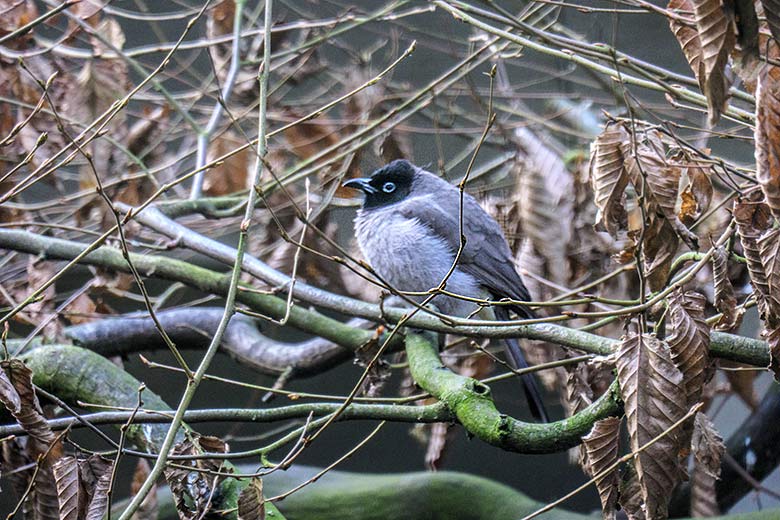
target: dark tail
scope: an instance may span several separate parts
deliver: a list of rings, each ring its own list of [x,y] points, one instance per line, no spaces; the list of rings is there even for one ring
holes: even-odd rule
[[[531,414],[538,422],[550,423],[535,376],[530,373],[521,376],[523,387]],[[509,364],[515,369],[524,369],[529,367],[520,347],[518,341],[514,338],[505,338],[506,351]],[[494,311],[497,319],[501,321],[505,321],[509,319],[509,314],[506,306],[495,306]],[[529,309],[523,308],[523,312],[518,313],[525,317],[532,317],[533,315]]]

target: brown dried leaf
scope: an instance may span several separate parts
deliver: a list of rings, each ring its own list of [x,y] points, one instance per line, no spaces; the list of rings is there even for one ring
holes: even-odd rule
[[[738,65],[744,68],[752,67],[758,62],[759,56],[759,22],[755,7],[755,0],[734,0],[733,3],[737,33],[737,47],[739,52],[735,54],[734,58]]]
[[[769,286],[766,273],[762,262],[758,242],[759,237],[770,227],[770,211],[766,203],[742,200],[737,200],[734,204],[733,213],[737,226],[737,230],[746,260],[751,283],[753,287],[760,316],[765,322],[765,317],[768,313],[767,295],[769,294]]]
[[[56,484],[60,520],[77,520],[82,517],[83,511],[82,509],[84,500],[83,493],[79,477],[79,464],[75,456],[65,456],[55,463],[52,468]]]
[[[0,38],[35,20],[38,16],[38,11],[35,2],[27,0],[4,0],[0,5]],[[25,49],[33,40],[33,32],[31,31],[2,44],[17,50]]]
[[[695,415],[691,446],[693,454],[693,467],[691,487],[691,514],[695,517],[715,516],[719,514],[715,485],[720,476],[721,466],[721,461],[726,449],[722,439],[712,423],[706,415],[700,412]]]
[[[132,518],[132,520],[157,520],[158,516],[157,485],[154,485]],[[143,483],[149,475],[151,468],[148,461],[139,457],[133,476],[131,483],[131,496],[135,496],[140,490]]]
[[[709,209],[713,196],[713,187],[708,173],[710,169],[697,166],[688,166],[686,172],[688,179],[688,183],[681,194],[681,205],[678,216],[684,225],[690,226],[704,214]]]
[[[764,11],[769,29],[776,42],[780,43],[780,0],[760,0]]]
[[[224,476],[220,476],[217,480],[201,471],[192,471],[178,467],[169,467],[163,472],[171,490],[180,518],[189,519],[198,518],[205,513],[210,504],[213,486],[218,486]],[[201,455],[205,453],[225,453],[229,450],[227,444],[219,438],[211,436],[201,436],[197,434],[191,434],[190,438],[177,444],[173,450],[173,454],[196,455]],[[180,464],[195,469],[214,471],[222,470],[222,460],[216,459],[200,458],[196,460],[184,461]]]
[[[253,164],[253,150],[249,147],[231,155],[210,169],[204,179],[204,191],[207,195],[214,196],[226,195],[248,188],[247,184]],[[247,142],[237,133],[230,130],[214,138],[208,147],[207,162],[211,162],[220,157],[237,149]]]
[[[667,219],[652,216],[644,234],[644,246],[641,250],[645,269],[645,277],[651,290],[658,291],[666,285],[671,266],[679,246],[679,240],[678,236]]]
[[[650,335],[631,335],[622,341],[616,361],[617,373],[625,409],[631,450],[636,452],[662,433],[686,414],[687,409],[683,404],[686,398],[683,383],[683,375],[673,362],[667,345]],[[645,506],[645,512],[649,520],[666,519],[669,498],[680,477],[681,471],[677,454],[681,444],[678,431],[673,430],[652,445],[636,455],[634,459]]]
[[[741,321],[742,314],[737,311],[737,300],[733,286],[729,277],[727,260],[728,254],[723,246],[715,248],[712,260],[712,265],[715,307],[723,315],[713,327],[717,330],[723,330],[727,331],[732,330],[738,326]]]
[[[72,325],[87,323],[96,319],[93,315],[95,314],[97,307],[94,301],[85,293],[80,293],[71,303],[68,307],[67,311],[64,315],[65,319]]]
[[[558,153],[528,129],[518,129],[513,133],[514,139],[524,158],[514,173],[518,177],[516,204],[519,209],[519,219],[523,234],[530,239],[534,247],[546,261],[546,273],[550,280],[559,284],[566,284],[570,276],[567,259],[567,251],[573,231],[574,211],[574,185],[573,177]]]
[[[617,417],[609,417],[595,422],[590,432],[582,438],[585,449],[585,471],[589,476],[594,477],[614,465],[618,460],[619,441],[621,420]],[[604,519],[614,519],[618,496],[618,487],[619,483],[617,466],[608,473],[596,481],[602,506],[602,515]]]
[[[92,455],[82,463],[80,467],[82,482],[89,483],[87,490],[90,497],[86,510],[85,520],[102,520],[107,510],[109,502],[109,493],[111,481],[111,475],[114,462],[99,455]]]
[[[265,520],[266,516],[265,507],[265,500],[263,496],[263,486],[262,479],[258,478],[252,478],[248,485],[243,489],[239,495],[238,502],[238,511],[237,515],[239,520]]]
[[[699,68],[701,75],[697,76],[702,91],[707,98],[709,121],[712,126],[718,122],[721,112],[725,109],[729,94],[729,86],[725,71],[729,55],[734,47],[736,40],[733,20],[731,16],[721,4],[720,0],[696,0],[693,4],[695,22],[702,48],[702,62]]]
[[[670,27],[682,49],[684,55],[697,79],[704,76],[702,57],[702,45],[698,30],[695,27],[692,19],[690,24],[681,22],[678,18],[669,17],[669,21]],[[692,0],[670,0],[667,7],[671,11],[678,15],[683,15],[693,13],[693,4]]]
[[[760,401],[760,397],[755,388],[755,383],[758,372],[751,370],[725,370],[725,374],[729,382],[730,388],[745,404],[751,411],[755,411],[758,407]],[[722,360],[718,363],[725,367],[737,368],[742,365]]]
[[[627,462],[627,469],[620,482],[619,489],[619,504],[630,520],[645,520],[646,516],[642,507],[642,492],[635,466],[634,460]]]
[[[673,361],[683,375],[683,384],[685,389],[687,406],[690,407],[699,402],[706,382],[710,378],[709,359],[710,330],[705,320],[704,310],[706,303],[704,296],[694,292],[683,293],[681,289],[677,289],[669,296],[669,321],[668,325],[671,329],[667,342],[670,348]]]
[[[35,442],[28,443],[28,449],[33,457],[44,453],[49,449],[49,445],[56,440],[56,436],[48,425],[42,411],[33,387],[31,370],[19,359],[11,359],[0,362],[0,367],[6,377],[2,379],[4,383],[0,388],[0,400],[20,425]],[[48,459],[53,461],[59,458],[60,449],[52,449]]]
[[[628,183],[629,178],[625,167],[621,144],[628,141],[629,137],[627,132],[622,124],[614,123],[608,123],[604,129],[591,146],[591,182],[594,193],[594,201],[599,211],[596,218],[596,224],[601,226],[614,236],[617,231],[626,227],[626,212],[623,202],[624,191]]]
[[[762,318],[769,328],[775,328],[780,326],[780,228],[776,228],[764,233],[757,241],[759,251],[768,289],[765,294],[766,312]]]
[[[772,213],[776,218],[780,218],[780,67],[767,63],[758,76],[756,92],[755,156],[756,164],[756,176]]]

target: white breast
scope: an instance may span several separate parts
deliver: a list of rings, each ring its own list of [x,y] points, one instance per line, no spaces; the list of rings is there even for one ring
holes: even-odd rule
[[[399,291],[422,292],[438,286],[450,270],[455,255],[446,242],[434,234],[416,219],[408,219],[393,211],[391,207],[368,210],[360,210],[355,221],[356,234],[360,248],[373,269],[386,281]],[[482,298],[486,294],[474,277],[456,268],[447,281],[446,287],[448,291],[473,298]],[[442,313],[464,317],[477,307],[472,303],[444,296],[438,296],[432,302]],[[417,297],[418,302],[425,298]]]

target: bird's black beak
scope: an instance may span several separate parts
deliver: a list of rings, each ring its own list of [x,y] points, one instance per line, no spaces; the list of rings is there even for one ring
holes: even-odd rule
[[[356,179],[351,179],[343,183],[342,186],[348,188],[361,190],[365,193],[376,193],[377,189],[370,185],[371,178],[354,178]]]

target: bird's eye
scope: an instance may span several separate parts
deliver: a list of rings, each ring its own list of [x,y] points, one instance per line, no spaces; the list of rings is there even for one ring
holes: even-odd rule
[[[382,188],[383,192],[387,193],[391,193],[396,190],[396,185],[392,182],[386,182],[383,186]]]

